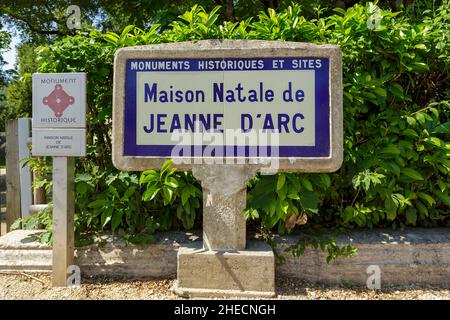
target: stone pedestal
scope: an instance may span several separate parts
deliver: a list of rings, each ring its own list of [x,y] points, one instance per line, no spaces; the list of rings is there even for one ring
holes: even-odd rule
[[[233,296],[262,297],[270,297],[275,295],[275,261],[271,247],[263,242],[253,241],[246,245],[246,227],[243,213],[246,203],[246,182],[255,175],[257,168],[246,165],[207,165],[192,168],[192,172],[201,182],[203,190],[203,246],[181,247],[178,252],[177,281],[173,290],[178,294],[186,297]]]
[[[181,247],[178,252],[177,275],[177,282],[175,286],[174,291],[178,294],[185,297],[260,297],[267,298],[275,296],[275,264],[274,255],[270,246],[264,242],[256,241],[250,241],[247,246],[247,250],[206,250],[200,246],[185,247]]]

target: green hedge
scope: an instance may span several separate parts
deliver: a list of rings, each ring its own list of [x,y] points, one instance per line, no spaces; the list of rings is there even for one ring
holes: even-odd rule
[[[449,226],[450,188],[450,128],[449,115],[450,15],[448,0],[435,10],[423,12],[423,22],[415,23],[401,12],[376,11],[373,4],[357,5],[346,10],[336,9],[333,15],[310,20],[304,19],[300,6],[296,5],[278,13],[272,10],[260,13],[257,19],[217,24],[219,7],[208,13],[200,7],[194,7],[163,31],[156,24],[146,31],[129,26],[120,34],[99,31],[83,32],[38,50],[39,72],[88,72],[88,157],[77,162],[77,235],[111,228],[133,241],[148,241],[152,232],[158,229],[191,228],[199,219],[201,212],[201,194],[199,185],[190,174],[172,172],[168,165],[160,172],[128,173],[118,172],[111,165],[112,70],[114,53],[119,47],[207,39],[256,39],[339,44],[343,52],[344,96],[344,164],[336,174],[283,174],[257,177],[249,183],[248,207],[244,216],[267,229],[278,228],[279,232],[290,230],[309,219],[309,223],[336,228],[387,226]]]

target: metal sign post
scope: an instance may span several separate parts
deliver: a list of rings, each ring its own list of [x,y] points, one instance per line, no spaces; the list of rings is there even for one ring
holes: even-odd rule
[[[53,286],[67,286],[67,268],[73,264],[74,254],[74,173],[75,157],[53,157],[53,253],[52,257],[53,275]]]
[[[86,99],[86,73],[61,73],[59,74],[33,74],[33,113],[32,152],[33,156],[53,156],[53,162],[53,277],[53,286],[67,286],[68,267],[73,265],[74,255],[74,219],[75,201],[74,184],[75,156],[85,156],[86,148],[86,123],[85,119]]]

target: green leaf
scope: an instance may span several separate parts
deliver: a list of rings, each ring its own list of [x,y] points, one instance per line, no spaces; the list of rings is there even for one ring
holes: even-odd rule
[[[431,196],[423,192],[419,192],[418,194],[419,198],[423,199],[424,200],[428,203],[429,206],[433,206],[436,202]]]
[[[411,168],[402,168],[401,171],[402,174],[408,177],[413,180],[424,180],[423,176],[418,172],[415,170]]]
[[[92,178],[92,176],[88,173],[82,173],[77,175],[74,181],[76,183],[81,181],[86,182],[90,181]]]
[[[113,194],[114,197],[116,198],[120,198],[120,196],[117,190],[114,186],[110,185],[109,187],[108,185],[108,191]]]
[[[162,166],[160,170],[160,176],[162,176],[167,169],[169,169],[173,162],[173,160],[169,159],[170,160],[166,160]]]
[[[428,210],[425,206],[421,201],[418,200],[414,203],[418,210],[421,217],[428,217],[429,215]]]
[[[298,200],[300,199],[299,195],[296,193],[290,193],[292,194],[288,194],[287,196],[289,199]]]
[[[423,141],[435,146],[440,147],[444,146],[445,144],[442,140],[436,137],[431,137],[429,138],[425,138]]]
[[[191,191],[189,187],[187,186],[183,188],[182,187],[181,194],[182,205],[185,205],[189,198],[191,194]]]
[[[285,174],[282,174],[282,173],[278,175],[277,183],[276,187],[276,191],[278,191],[284,186],[286,178]]]
[[[114,209],[112,207],[108,207],[102,212],[101,219],[101,225],[103,229],[107,224],[108,224],[111,219]]]
[[[417,112],[415,115],[416,120],[422,125],[425,125],[426,121],[426,117],[424,113],[422,112]]]
[[[450,121],[447,122],[442,124],[437,125],[433,130],[433,133],[444,133],[449,134],[450,132]]]
[[[120,36],[121,40],[122,39],[126,36],[127,36],[130,31],[134,28],[134,25],[129,25],[125,27],[122,32]]]
[[[403,88],[400,84],[396,83],[392,83],[389,87],[389,91],[395,95],[395,96],[400,98],[404,98],[404,95]]]
[[[251,209],[247,209],[243,212],[245,220],[254,220],[259,218],[259,214],[257,210],[255,209],[249,208]]]
[[[310,181],[304,177],[300,177],[300,180],[305,189],[309,191],[313,191],[313,187]]]
[[[287,195],[288,189],[287,184],[284,184],[277,192],[278,196],[282,201],[285,200],[285,199]]]
[[[444,192],[438,191],[440,190],[435,190],[434,193],[445,205],[450,207],[450,197],[448,193],[448,191]]]
[[[447,186],[446,185],[442,180],[438,180],[437,183],[442,193],[443,192],[446,190],[447,190]]]
[[[318,213],[318,206],[320,202],[320,199],[317,193],[313,192],[305,192],[301,195],[300,199],[300,203],[303,208],[307,211],[314,213]]]
[[[117,178],[117,175],[116,175],[110,174],[112,175],[109,175],[105,182],[106,182],[107,185],[109,185],[114,182]]]
[[[173,191],[172,188],[168,187],[169,186],[164,186],[163,189],[164,199],[164,203],[165,205],[169,204],[172,200],[173,195]]]
[[[383,163],[383,167],[395,174],[397,176],[399,176],[401,171],[400,172],[400,167],[393,161],[387,161]]]
[[[103,39],[109,43],[114,45],[115,46],[117,45],[119,37],[115,34],[111,32],[107,32],[109,33],[103,35]]]
[[[384,97],[386,97],[387,93],[385,89],[383,88],[378,87],[374,89],[375,93],[379,96]]]
[[[410,116],[407,116],[406,119],[407,119],[407,123],[411,126],[415,126],[417,123],[416,119]]]
[[[183,209],[189,214],[190,214],[192,210],[191,211],[191,206],[189,201],[188,200],[184,206],[183,204]]]
[[[104,207],[110,204],[110,201],[108,200],[103,199],[99,199],[89,203],[88,207],[91,208],[97,208]]]
[[[322,189],[326,190],[326,189],[330,188],[331,184],[331,179],[329,175],[327,174],[319,174],[319,178],[321,182],[320,185],[322,188]]]
[[[397,212],[398,204],[395,200],[394,202],[394,197],[391,193],[391,195],[388,195],[385,200],[385,208],[388,220],[392,221],[396,218]]]
[[[425,44],[418,44],[413,47],[420,50],[427,50],[427,48]]]
[[[123,212],[124,214],[123,210],[117,210],[113,213],[116,213],[112,216],[111,225],[112,231],[116,231],[114,230],[121,224],[122,220]]]
[[[152,201],[160,191],[162,189],[155,186],[152,186],[145,190],[145,191],[142,197],[142,200],[145,201]]]
[[[380,150],[379,153],[382,154],[396,155],[400,155],[400,150],[397,146],[393,145],[388,145]]]
[[[158,173],[154,170],[148,170],[146,171],[145,171],[141,174],[139,184],[140,182],[140,186],[141,185],[145,183],[147,183],[156,179],[159,179],[159,177]]]
[[[166,185],[171,187],[173,188],[177,188],[179,184],[177,180],[173,177],[168,177],[165,182]]]
[[[417,217],[417,210],[413,207],[409,207],[406,211],[406,219],[407,223],[411,224],[412,225],[416,225]]]
[[[188,230],[192,228],[194,224],[195,220],[195,212],[193,209],[192,212],[187,212],[183,211],[183,207],[182,206],[178,206],[177,209],[177,217],[182,223],[184,228]]]
[[[17,230],[21,228],[22,219],[18,218],[20,219],[15,220],[11,226],[10,227],[11,230]]]
[[[289,174],[285,177],[288,179],[289,183],[289,192],[287,193],[296,193],[300,190],[301,186],[300,180],[299,179],[299,175]]]
[[[402,135],[403,135],[413,138],[418,138],[418,135],[415,130],[408,128],[402,131]]]
[[[430,70],[428,65],[422,62],[416,62],[411,65],[413,71],[420,73],[428,72]]]
[[[124,195],[121,199],[121,201],[127,201],[136,191],[136,187],[132,186],[130,187],[126,190],[126,191]]]

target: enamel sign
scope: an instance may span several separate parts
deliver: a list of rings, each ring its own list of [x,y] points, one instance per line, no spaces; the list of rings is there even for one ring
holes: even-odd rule
[[[336,50],[323,49],[309,52],[289,50],[288,54],[281,49],[275,54],[270,55],[263,49],[226,50],[218,58],[216,49],[208,54],[208,50],[203,50],[194,57],[191,51],[187,52],[173,50],[173,54],[158,54],[158,50],[148,51],[125,48],[116,56],[114,122],[115,153],[116,158],[142,161],[143,158],[156,159],[185,159],[179,164],[196,164],[192,159],[226,159],[274,159],[283,160],[280,169],[287,167],[295,168],[297,160],[336,159],[335,149],[342,148],[339,135],[342,125],[340,115],[341,102],[333,93],[340,85],[340,75],[332,72],[341,61],[335,57]],[[326,171],[324,162],[315,164]],[[332,130],[335,125],[339,130]]]
[[[57,74],[33,74],[32,85],[33,92],[32,149],[32,154],[36,156],[85,156],[86,116],[86,73],[59,73]]]

